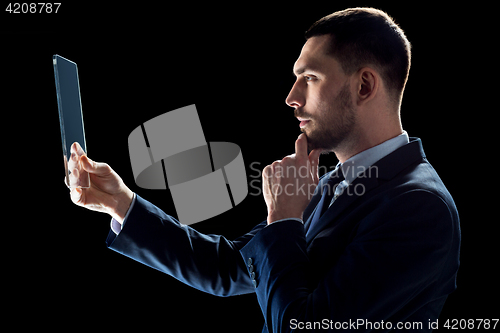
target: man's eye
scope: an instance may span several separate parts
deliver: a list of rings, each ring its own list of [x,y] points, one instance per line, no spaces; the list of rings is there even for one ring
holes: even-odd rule
[[[314,77],[308,76],[304,76],[304,79],[308,82],[310,82],[314,80]]]

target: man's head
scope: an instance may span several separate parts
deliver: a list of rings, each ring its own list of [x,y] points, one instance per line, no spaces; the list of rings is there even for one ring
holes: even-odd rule
[[[353,146],[359,144],[359,135],[366,132],[368,126],[378,126],[376,130],[382,130],[378,123],[384,121],[399,124],[399,109],[410,66],[410,45],[403,32],[385,12],[371,8],[355,8],[333,13],[315,22],[306,33],[306,42],[299,58],[293,67],[297,80],[286,100],[287,104],[295,108],[295,116],[308,121],[301,122],[301,130],[307,134],[310,149],[319,148],[333,151],[354,149]]]

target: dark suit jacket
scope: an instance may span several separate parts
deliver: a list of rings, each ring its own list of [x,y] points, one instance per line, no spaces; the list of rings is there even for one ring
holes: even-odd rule
[[[247,234],[233,241],[220,236],[202,234],[187,226],[181,225],[173,218],[139,196],[121,232],[116,238],[111,231],[107,241],[110,248],[154,268],[164,272],[195,288],[215,295],[226,296],[256,292],[266,323],[263,332],[289,332],[296,328],[314,328],[322,331],[338,328],[360,332],[376,328],[398,329],[398,323],[422,323],[422,331],[430,331],[429,322],[437,319],[448,294],[456,289],[456,276],[459,264],[460,231],[458,213],[452,198],[434,169],[425,158],[420,139],[412,137],[409,143],[375,163],[375,167],[356,179],[322,216],[317,226],[306,238],[305,233],[320,197],[315,195],[304,213],[305,225],[293,220],[274,223],[267,227],[264,221]],[[320,179],[319,187],[325,185],[329,173]]]

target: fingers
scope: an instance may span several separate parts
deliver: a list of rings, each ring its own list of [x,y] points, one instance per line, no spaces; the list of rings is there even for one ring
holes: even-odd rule
[[[70,170],[72,170],[77,167],[79,159],[82,155],[85,155],[85,153],[81,147],[77,142],[76,142],[71,145],[70,153],[71,152],[70,158],[68,162],[68,166]]]
[[[314,149],[308,154],[307,150],[308,148],[308,144],[306,135],[302,133],[296,141],[295,146],[296,152],[295,157],[302,159],[308,158],[311,168],[311,175],[316,183],[318,183],[318,179],[319,177],[318,173],[319,157],[323,151],[322,149]]]
[[[97,163],[91,160],[85,155],[81,157],[81,164],[84,170],[91,173],[95,173],[96,169],[97,171],[97,167],[96,165]]]
[[[84,150],[82,148],[78,142],[74,142],[71,146],[71,153],[73,153],[73,152],[79,155],[80,156],[85,154]]]
[[[83,190],[79,188],[72,188],[70,194],[71,199],[74,204],[82,206],[84,205],[83,200]]]
[[[71,145],[71,155],[68,164],[69,171],[70,170],[78,169],[82,168],[86,171],[90,173],[101,174],[105,174],[110,172],[110,167],[105,163],[101,163],[95,162],[89,159],[79,144],[76,142]]]
[[[99,177],[103,176],[105,177],[109,175],[113,172],[109,166],[105,163],[97,163],[88,158],[78,143],[74,143],[71,147],[71,156],[68,162],[68,169],[70,172],[67,185],[70,189],[79,187],[86,188],[91,187],[89,174],[94,174]]]
[[[74,168],[71,172],[69,176],[69,185],[70,189],[73,188],[78,187],[79,183],[80,183],[79,179],[80,175],[80,171],[76,168]]]
[[[262,175],[266,178],[268,178],[272,177],[273,172],[272,167],[272,165],[269,165],[267,166],[263,169]]]
[[[310,152],[309,156],[309,160],[311,165],[311,175],[313,179],[316,184],[319,182],[319,173],[318,175],[319,170],[318,165],[319,167],[319,157],[323,150],[319,149],[314,149]]]
[[[301,158],[306,158],[308,157],[307,148],[307,137],[302,133],[298,138],[295,143],[295,156],[300,159]]]
[[[68,166],[69,170],[72,170],[77,167],[78,161],[78,157],[76,153],[74,152],[72,152],[70,158],[68,162]]]
[[[110,173],[111,169],[108,164],[104,163],[95,162],[90,159],[85,155],[81,157],[81,164],[84,170],[90,173],[91,173],[99,175],[105,175]]]
[[[322,150],[320,149],[315,149],[311,151],[309,155],[309,159],[312,164],[317,165],[319,161],[319,157],[322,152]]]

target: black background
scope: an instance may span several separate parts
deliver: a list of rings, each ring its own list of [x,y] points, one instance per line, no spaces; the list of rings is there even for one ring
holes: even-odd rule
[[[41,328],[85,328],[156,330],[172,331],[174,326],[188,332],[214,328],[220,332],[259,332],[264,321],[254,294],[221,299],[187,287],[168,276],[108,250],[104,243],[109,227],[109,217],[73,205],[63,181],[63,166],[56,97],[51,56],[58,54],[78,63],[89,158],[110,163],[132,190],[174,216],[175,210],[168,191],[143,190],[135,185],[128,155],[127,137],[133,129],[153,117],[190,104],[196,104],[207,141],[225,141],[237,143],[242,150],[249,181],[260,178],[257,170],[293,152],[295,139],[300,133],[293,111],[284,101],[294,81],[292,67],[304,42],[303,33],[315,20],[334,11],[356,6],[372,6],[387,11],[405,31],[413,47],[412,67],[402,106],[403,125],[410,135],[421,137],[427,156],[454,197],[461,217],[462,249],[457,291],[450,295],[440,318],[440,331],[446,319],[498,318],[498,217],[493,215],[497,198],[495,126],[497,115],[494,81],[487,81],[496,68],[489,55],[494,51],[486,7],[429,7],[415,4],[389,5],[378,2],[307,2],[284,5],[270,3],[214,4],[169,4],[134,2],[106,6],[90,2],[62,2],[58,14],[9,14],[3,10],[8,3],[2,3],[1,25],[2,174],[5,194],[2,239],[4,274],[9,278],[5,290],[16,295],[5,300],[19,328],[35,323]],[[249,196],[233,210],[193,226],[199,231],[235,238],[266,218],[265,203],[254,186]],[[335,166],[335,156],[322,157],[323,166]]]

